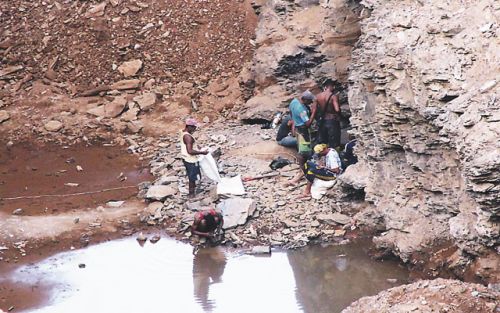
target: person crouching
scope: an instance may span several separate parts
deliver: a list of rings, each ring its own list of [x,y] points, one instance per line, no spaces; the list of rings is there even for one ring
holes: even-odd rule
[[[305,167],[305,174],[307,181],[307,185],[302,197],[306,198],[311,196],[311,188],[315,178],[326,181],[334,180],[341,174],[342,170],[340,157],[335,149],[330,148],[325,144],[319,144],[314,147],[314,153],[313,159],[306,162]]]

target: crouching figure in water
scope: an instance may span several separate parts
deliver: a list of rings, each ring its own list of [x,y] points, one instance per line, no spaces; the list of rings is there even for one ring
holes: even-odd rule
[[[205,210],[195,213],[194,219],[191,230],[193,234],[200,236],[208,239],[215,243],[220,242],[223,236],[223,217],[221,213],[217,212],[213,209]]]

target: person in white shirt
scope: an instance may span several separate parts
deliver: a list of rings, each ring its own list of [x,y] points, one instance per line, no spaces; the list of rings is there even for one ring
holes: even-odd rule
[[[195,119],[190,118],[186,120],[184,131],[180,131],[181,158],[182,157],[184,165],[185,165],[189,183],[189,197],[195,197],[196,182],[201,176],[200,168],[198,161],[198,155],[204,155],[208,154],[208,150],[200,151],[194,149],[195,141],[192,135],[197,129],[197,123]]]
[[[335,180],[342,172],[341,160],[336,150],[328,147],[326,144],[319,144],[314,147],[314,152],[315,154],[312,160],[308,161],[305,165],[305,171],[307,182],[306,188],[301,198],[306,198],[310,197],[311,193],[311,189],[314,179],[318,179],[327,181],[331,180]]]

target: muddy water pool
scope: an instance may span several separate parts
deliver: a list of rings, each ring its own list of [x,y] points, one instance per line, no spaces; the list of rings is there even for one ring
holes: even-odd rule
[[[14,305],[16,312],[76,313],[101,312],[112,313],[219,312],[339,312],[353,301],[363,296],[375,294],[381,290],[405,283],[408,279],[408,271],[393,261],[374,261],[367,256],[367,244],[360,243],[337,246],[312,246],[293,251],[273,251],[272,256],[258,256],[246,255],[240,252],[228,252],[220,248],[208,248],[194,251],[192,246],[164,238],[155,244],[148,242],[142,247],[133,237],[95,245],[85,249],[59,253],[40,262],[21,266],[0,274],[0,285],[7,286],[17,303],[1,303],[2,310]]]

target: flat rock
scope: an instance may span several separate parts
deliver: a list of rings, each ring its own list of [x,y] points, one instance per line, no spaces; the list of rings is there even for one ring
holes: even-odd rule
[[[0,123],[4,123],[3,122],[8,120],[9,118],[10,120],[10,115],[7,111],[3,110],[0,110]]]
[[[153,200],[162,201],[168,197],[170,197],[176,194],[177,193],[177,189],[171,186],[155,185],[149,188],[147,192],[145,197],[148,199]]]
[[[18,208],[16,209],[11,213],[14,215],[21,215],[25,212],[24,211],[22,208]]]
[[[122,80],[115,83],[111,85],[111,89],[117,90],[121,90],[136,89],[140,87],[140,83],[141,83],[139,79],[132,79],[128,80]]]
[[[110,201],[105,204],[109,207],[111,207],[115,208],[119,207],[123,205],[125,201]]]
[[[349,223],[351,219],[349,216],[339,213],[332,213],[330,214],[318,214],[316,218],[319,221],[324,222],[328,224],[331,224],[335,223],[344,225]]]
[[[133,99],[139,106],[141,110],[145,111],[149,110],[152,106],[156,104],[157,98],[156,94],[151,92],[149,93],[145,93],[141,95],[134,97]]]
[[[271,254],[271,247],[269,246],[254,246],[250,252],[250,254]]]
[[[118,67],[118,71],[123,75],[126,77],[130,77],[136,75],[139,70],[141,69],[143,64],[141,60],[136,59],[134,60],[128,61],[123,63]]]
[[[157,211],[161,210],[162,209],[164,205],[162,202],[158,201],[154,201],[154,202],[149,203],[147,207],[144,209],[147,213],[151,215],[155,215]]]
[[[235,198],[231,198],[224,200],[217,205],[217,209],[218,209],[222,212],[224,220],[224,229],[228,229],[236,227],[236,226],[245,224],[249,216],[250,216],[254,213],[256,206],[254,200],[247,198],[241,198],[237,197]]]
[[[57,132],[63,128],[63,124],[59,121],[52,120],[52,121],[47,122],[44,126],[44,128],[48,131],[53,132]]]
[[[124,97],[117,97],[111,102],[107,103],[104,107],[104,111],[105,117],[112,118],[118,117],[125,109],[127,105],[127,99]]]
[[[155,184],[158,185],[167,185],[171,183],[177,182],[178,181],[178,177],[176,176],[171,176],[163,175],[157,180]]]

